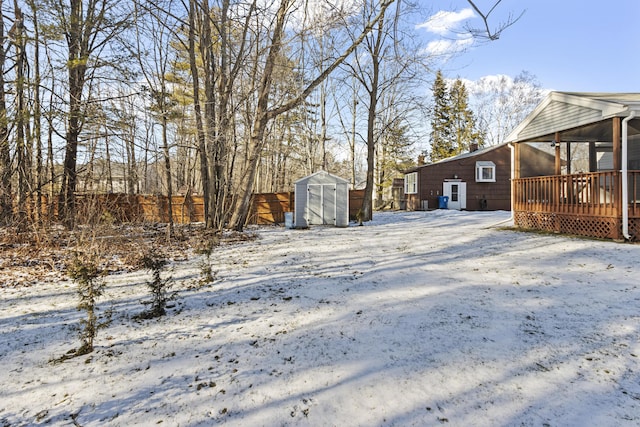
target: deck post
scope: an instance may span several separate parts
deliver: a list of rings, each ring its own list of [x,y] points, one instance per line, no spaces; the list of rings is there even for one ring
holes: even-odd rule
[[[561,139],[560,132],[556,132],[554,140],[555,156],[555,175],[558,176],[562,175],[561,166],[562,165],[560,143]],[[560,179],[556,179],[552,181],[554,181],[552,199],[552,205],[555,212],[559,212],[562,195],[562,184]],[[555,217],[555,221],[559,221],[557,217]],[[560,227],[556,224],[556,228]]]
[[[612,129],[613,160],[613,170],[620,171],[622,167],[621,162],[621,146],[622,142],[621,133],[621,117],[614,117],[612,121],[613,128]]]
[[[613,168],[616,173],[614,175],[615,182],[614,184],[615,188],[613,205],[614,215],[618,218],[620,218],[622,211],[622,175],[621,171],[622,167],[622,152],[621,117],[613,117],[612,124],[613,127],[612,132],[613,158]],[[622,235],[621,222],[620,227],[616,227],[613,239],[622,239]]]
[[[559,132],[556,132],[554,142],[556,143],[554,144],[555,150],[555,175],[561,175],[561,159],[560,140],[561,140]]]
[[[514,174],[513,179],[517,179],[521,177],[521,144],[519,143],[515,143],[514,145],[513,143],[514,149]]]

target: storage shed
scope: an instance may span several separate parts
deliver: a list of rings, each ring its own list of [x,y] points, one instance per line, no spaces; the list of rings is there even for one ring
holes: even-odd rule
[[[320,171],[295,181],[295,207],[294,228],[306,228],[312,225],[332,225],[340,227],[347,227],[349,223],[349,181],[331,174],[325,171]]]

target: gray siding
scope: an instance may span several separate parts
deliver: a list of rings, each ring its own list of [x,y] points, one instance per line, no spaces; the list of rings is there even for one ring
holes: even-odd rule
[[[554,129],[554,131],[561,131],[577,127],[602,120],[602,111],[597,109],[587,108],[580,106],[557,101],[552,101],[538,116],[533,119],[529,125],[518,134],[518,139],[526,139],[549,133],[549,129]]]
[[[295,204],[294,227],[299,228],[306,228],[312,225],[333,225],[345,228],[349,223],[349,181],[322,171],[298,180],[295,184]]]

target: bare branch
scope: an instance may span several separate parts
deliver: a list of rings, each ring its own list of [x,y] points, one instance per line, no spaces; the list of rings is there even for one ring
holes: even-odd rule
[[[360,34],[345,51],[344,53],[337,58],[310,83],[299,95],[280,106],[273,109],[268,112],[269,119],[276,117],[278,115],[290,110],[298,105],[337,68],[351,55],[379,21],[383,19],[387,8],[394,3],[395,0],[386,0],[381,3],[379,13],[367,25]]]
[[[479,14],[483,21],[484,25],[483,29],[468,27],[464,28],[476,38],[492,41],[498,40],[503,31],[514,24],[524,15],[525,11],[524,9],[516,18],[511,13],[505,22],[500,23],[496,28],[492,30],[489,24],[489,20],[490,16],[502,0],[497,0],[486,14],[481,11],[476,5],[473,0],[467,0],[467,1],[475,11],[475,12]]]

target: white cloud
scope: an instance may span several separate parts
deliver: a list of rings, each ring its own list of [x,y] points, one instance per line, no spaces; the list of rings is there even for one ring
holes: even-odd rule
[[[448,39],[441,39],[432,41],[428,43],[425,49],[425,53],[431,56],[451,56],[461,52],[471,45],[474,40],[470,37],[454,40]]]
[[[461,22],[475,17],[475,14],[472,9],[467,8],[458,12],[444,11],[440,11],[433,15],[424,23],[416,25],[416,29],[425,29],[430,32],[443,36],[447,36],[452,32],[459,28]]]
[[[477,17],[471,8],[467,8],[457,12],[451,11],[440,11],[431,16],[428,20],[420,24],[416,25],[415,29],[422,29],[435,36],[435,40],[430,41],[424,49],[424,53],[430,56],[439,57],[443,60],[446,61],[470,47],[474,41],[472,35],[462,28],[462,24],[469,19]]]

